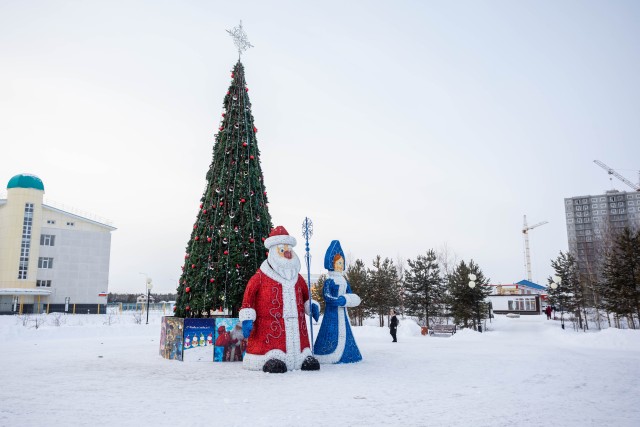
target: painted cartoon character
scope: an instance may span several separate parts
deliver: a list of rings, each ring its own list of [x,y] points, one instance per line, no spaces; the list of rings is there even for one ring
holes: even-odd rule
[[[220,325],[218,328],[218,338],[216,339],[215,346],[223,348],[223,354],[222,361],[229,361],[230,357],[230,352],[231,338],[230,334],[226,329],[224,325]]]
[[[242,352],[243,342],[245,339],[242,330],[242,326],[240,322],[238,322],[233,329],[230,334],[231,339],[230,352],[230,361],[242,361]]]

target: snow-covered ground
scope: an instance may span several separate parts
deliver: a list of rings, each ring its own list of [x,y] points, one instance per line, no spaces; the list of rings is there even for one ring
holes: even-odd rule
[[[452,337],[419,336],[419,328],[409,320],[401,321],[397,343],[392,343],[387,328],[368,326],[353,328],[364,359],[360,364],[323,366],[319,372],[291,372],[284,374],[268,374],[243,370],[240,363],[178,362],[159,357],[160,314],[152,314],[149,325],[135,323],[132,314],[120,314],[110,326],[105,315],[71,315],[63,318],[64,324],[56,327],[51,314],[42,328],[25,327],[15,316],[0,316],[0,426],[65,426],[69,425],[114,426],[300,426],[304,425],[323,426],[640,426],[640,331],[610,329],[587,333],[560,329],[559,322],[546,320],[542,315],[514,319],[498,316],[485,334],[464,330]]]

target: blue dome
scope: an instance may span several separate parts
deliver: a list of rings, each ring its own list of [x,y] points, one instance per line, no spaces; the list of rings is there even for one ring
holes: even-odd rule
[[[7,185],[7,189],[16,188],[31,188],[39,190],[44,191],[44,187],[43,183],[40,178],[34,175],[28,174],[18,174],[10,179]]]

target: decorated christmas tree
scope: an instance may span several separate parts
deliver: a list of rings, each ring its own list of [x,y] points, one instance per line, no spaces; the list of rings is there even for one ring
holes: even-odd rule
[[[231,74],[231,84],[224,98],[223,113],[213,149],[213,159],[206,176],[206,184],[200,203],[196,220],[187,245],[182,274],[179,281],[175,315],[179,317],[208,317],[212,311],[223,309],[237,316],[247,282],[266,258],[267,253],[263,243],[272,228],[256,136],[257,131],[251,111],[243,64],[238,60]],[[234,35],[237,47],[242,51],[237,39]],[[250,46],[245,38],[245,49]]]

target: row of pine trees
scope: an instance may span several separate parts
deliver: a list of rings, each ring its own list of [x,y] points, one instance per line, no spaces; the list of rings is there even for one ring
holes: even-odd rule
[[[640,230],[634,231],[626,227],[622,232],[613,238],[610,246],[604,253],[603,262],[598,274],[585,274],[580,272],[576,258],[570,253],[561,252],[551,264],[556,274],[561,280],[556,288],[548,287],[548,291],[550,302],[563,319],[568,315],[576,329],[588,330],[590,321],[600,327],[605,321],[609,326],[621,328],[625,326],[636,329],[640,318]],[[553,278],[548,277],[549,286],[553,283]]]
[[[446,259],[431,249],[423,255],[407,260],[407,268],[402,260],[394,262],[392,259],[376,256],[369,268],[361,259],[357,259],[348,266],[345,275],[353,292],[363,300],[359,306],[348,310],[353,324],[362,326],[364,318],[377,317],[381,326],[392,308],[403,314],[417,318],[420,324],[429,328],[431,324],[448,323],[451,319],[456,324],[477,328],[478,324],[489,316],[489,307],[485,297],[490,294],[489,279],[485,277],[479,266],[472,260],[468,262],[462,261],[451,266]],[[322,275],[312,290],[314,299],[319,302],[324,310],[322,292],[325,276]],[[469,274],[474,274],[476,278],[474,288],[469,287]]]

